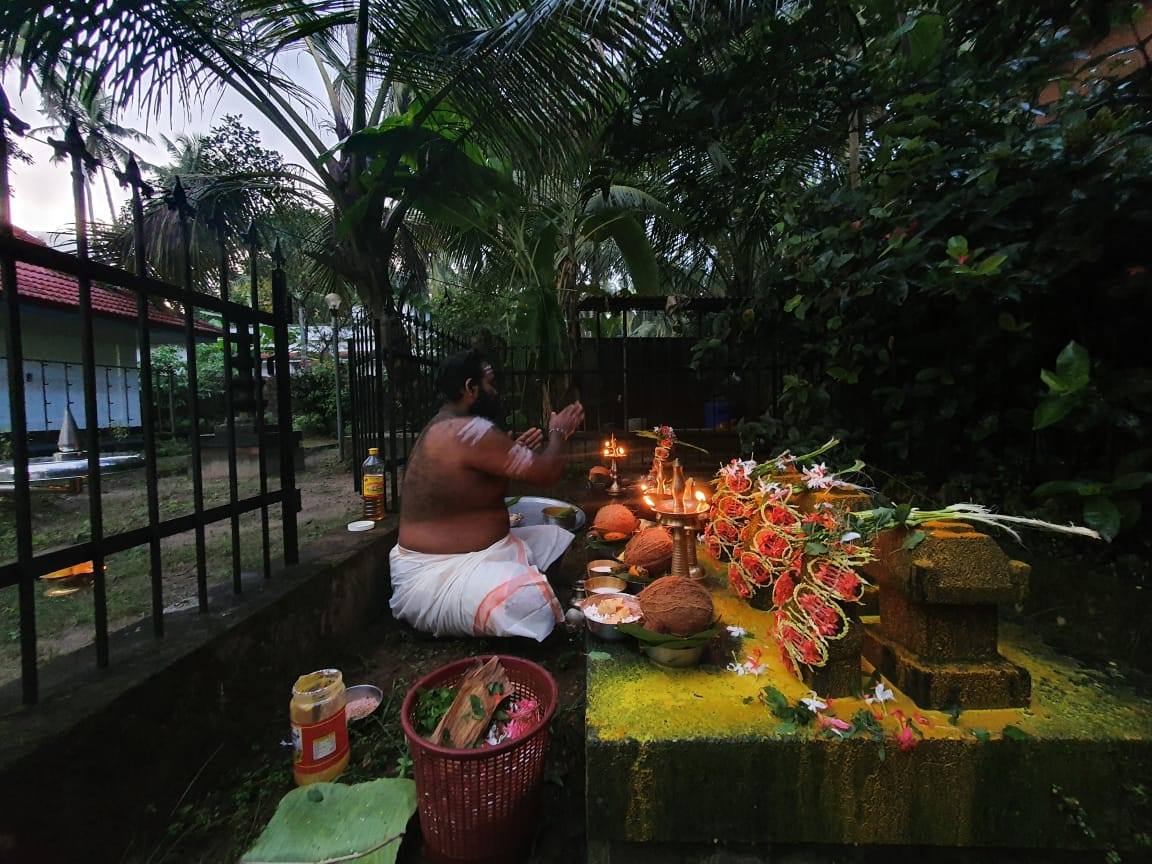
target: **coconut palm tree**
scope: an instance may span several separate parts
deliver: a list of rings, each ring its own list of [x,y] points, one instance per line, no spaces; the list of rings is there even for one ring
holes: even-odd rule
[[[395,259],[404,220],[429,181],[456,150],[479,144],[496,156],[535,168],[554,164],[578,151],[602,128],[608,111],[622,101],[631,70],[659,55],[676,40],[674,18],[665,4],[640,0],[483,0],[465,4],[449,0],[152,0],[111,0],[98,4],[61,4],[46,0],[11,0],[0,7],[0,64],[15,62],[25,77],[57,69],[65,91],[84,97],[103,87],[117,108],[133,101],[158,111],[176,95],[190,102],[219,87],[230,88],[264,116],[295,146],[309,173],[295,179],[330,207],[339,230],[329,238],[327,263],[358,289],[363,300],[381,313],[396,309]],[[297,82],[299,62],[311,63],[324,91],[314,94]],[[360,147],[339,147],[346,138],[359,135]]]
[[[40,82],[41,114],[53,119],[54,123],[33,129],[33,134],[55,134],[63,137],[71,120],[75,118],[89,152],[100,161],[99,171],[102,179],[108,207],[110,222],[115,222],[118,215],[112,195],[108,174],[109,166],[123,165],[132,152],[127,143],[150,142],[149,136],[139,130],[119,124],[112,99],[97,87],[84,87],[78,90],[66,88],[56,76],[50,74]],[[91,199],[91,178],[88,179],[90,201]]]

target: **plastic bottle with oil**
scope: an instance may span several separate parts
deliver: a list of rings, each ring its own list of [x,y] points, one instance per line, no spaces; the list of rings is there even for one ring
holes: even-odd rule
[[[364,520],[378,521],[382,520],[386,514],[384,464],[378,454],[378,448],[373,447],[368,450],[369,455],[363,464],[361,485],[362,493],[363,515]]]
[[[344,772],[349,760],[349,743],[346,710],[346,692],[341,671],[334,669],[327,669],[300,676],[293,686],[290,710],[293,745],[293,775],[297,785],[331,781]]]

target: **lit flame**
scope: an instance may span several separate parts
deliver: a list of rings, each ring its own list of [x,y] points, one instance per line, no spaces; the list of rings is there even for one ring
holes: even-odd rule
[[[644,495],[643,499],[646,505],[655,510],[655,503],[651,497],[647,495]]]
[[[703,502],[707,499],[705,495],[702,491],[698,490],[695,493],[695,497],[698,502]]]

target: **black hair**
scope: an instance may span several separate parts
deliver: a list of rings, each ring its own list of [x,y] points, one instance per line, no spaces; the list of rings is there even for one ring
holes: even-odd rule
[[[437,390],[443,398],[449,401],[456,401],[463,396],[466,382],[471,378],[478,386],[483,379],[490,364],[481,352],[475,349],[454,353],[444,361],[440,369],[437,380]]]

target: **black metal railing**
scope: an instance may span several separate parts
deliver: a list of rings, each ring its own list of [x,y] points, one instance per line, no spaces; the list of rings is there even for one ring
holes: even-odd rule
[[[447,355],[467,347],[463,341],[434,326],[424,318],[408,313],[385,319],[359,311],[352,316],[348,344],[348,365],[351,413],[352,456],[356,491],[361,489],[361,468],[370,447],[378,447],[386,470],[386,503],[391,510],[399,505],[401,476],[409,454],[421,430],[437,409],[435,375],[442,361]]]
[[[269,508],[280,504],[284,563],[298,561],[296,514],[300,503],[295,481],[288,351],[289,296],[279,245],[273,252],[271,276],[273,309],[262,310],[258,296],[259,236],[254,226],[230,247],[233,230],[217,213],[209,217],[219,245],[218,268],[214,274],[192,274],[190,223],[209,215],[196,213],[178,180],[164,198],[183,232],[182,284],[171,284],[148,274],[143,199],[153,194],[133,159],[117,176],[130,191],[134,239],[134,273],[90,259],[85,175],[98,164],[87,151],[74,121],[62,141],[50,142],[72,168],[76,232],[75,256],[17,236],[10,217],[9,134],[20,135],[28,128],[9,111],[9,103],[0,89],[0,281],[7,320],[6,371],[8,384],[15,526],[15,562],[0,564],[0,589],[18,585],[22,690],[25,704],[38,701],[36,594],[38,578],[63,568],[92,563],[96,661],[100,668],[110,663],[105,559],[135,547],[149,547],[152,629],[157,637],[164,635],[164,579],[160,540],[189,531],[195,532],[196,590],[200,612],[209,611],[206,526],[228,520],[231,528],[231,571],[233,590],[241,591],[240,517],[260,511],[263,577],[271,575]],[[36,554],[30,479],[23,315],[35,313],[34,298],[22,297],[17,265],[44,269],[75,281],[81,330],[81,381],[89,527],[89,539]],[[139,399],[147,494],[147,524],[114,533],[104,531],[99,422],[86,422],[99,416],[100,379],[93,320],[92,289],[121,293],[136,300],[134,326],[140,360]],[[187,403],[192,513],[174,518],[161,518],[157,462],[157,410],[151,364],[153,312],[160,307],[181,311],[187,362]],[[195,344],[213,331],[224,342],[228,503],[208,507],[205,502]],[[259,494],[239,497],[237,454],[237,413],[251,421],[259,468]],[[267,408],[263,391],[261,325],[273,326],[276,388],[275,423],[264,416]],[[247,252],[251,299],[247,305],[228,299],[238,246]],[[279,489],[269,489],[264,450],[273,446],[278,435]],[[218,296],[194,290],[194,275],[218,288]],[[220,325],[205,323],[204,314],[213,316]]]
[[[770,351],[762,352],[755,365],[703,365],[694,362],[693,348],[708,330],[709,316],[743,306],[739,299],[705,298],[681,303],[671,312],[665,297],[593,298],[581,304],[582,337],[570,367],[546,364],[538,346],[481,345],[492,363],[512,434],[547,425],[546,409],[563,407],[544,401],[545,391],[551,387],[550,399],[556,399],[557,382],[567,382],[585,406],[587,430],[626,430],[641,420],[644,424],[666,423],[680,429],[718,429],[743,418],[754,419],[777,407],[782,389],[783,366]],[[412,444],[437,407],[433,385],[436,369],[445,354],[467,347],[462,341],[407,313],[388,323],[365,315],[353,319],[349,348],[353,453],[356,464],[356,489],[360,488],[360,467],[369,447],[379,447],[389,478],[389,506],[399,504],[399,481]],[[637,317],[651,327],[636,327]]]

